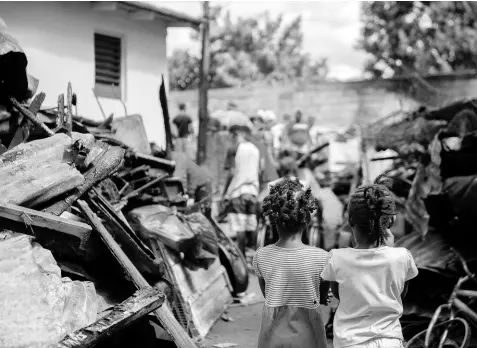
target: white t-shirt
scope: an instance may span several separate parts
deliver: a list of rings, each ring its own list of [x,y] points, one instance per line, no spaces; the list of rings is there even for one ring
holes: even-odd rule
[[[332,250],[329,254],[329,261],[321,275],[324,280],[333,281],[339,283],[339,290],[340,302],[334,320],[334,348],[341,348],[361,344],[373,338],[392,338],[403,339],[401,327],[399,320],[403,312],[403,306],[401,296],[405,282],[417,276],[418,271],[411,254],[407,249],[383,246],[378,248],[368,249],[360,249],[348,248]]]
[[[234,173],[233,178],[228,188],[226,196],[228,199],[239,197],[240,195],[247,194],[258,196],[259,190],[260,153],[259,149],[255,145],[247,141],[246,142],[240,143],[236,149],[232,149],[228,154],[228,159],[226,160],[226,169],[232,165],[231,163],[227,163],[233,161]]]

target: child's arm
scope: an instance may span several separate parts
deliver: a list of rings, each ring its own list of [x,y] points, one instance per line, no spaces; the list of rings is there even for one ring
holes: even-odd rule
[[[265,280],[263,278],[259,277],[258,278],[260,289],[262,293],[263,297],[265,297]]]
[[[404,299],[406,297],[408,290],[408,283],[410,282],[406,281],[404,284],[404,286],[403,290],[401,294],[401,298]]]
[[[330,283],[331,289],[334,296],[336,298],[339,300],[340,299],[339,294],[339,284],[337,282],[333,281],[331,282]]]
[[[401,294],[401,298],[403,299],[407,295],[408,289],[408,285],[409,281],[417,276],[419,272],[412,256],[412,255],[409,250],[406,250],[407,264],[407,268],[404,281],[405,279],[403,290]]]
[[[258,262],[260,251],[261,253],[261,248],[258,248],[255,254],[252,262],[254,270],[258,280],[261,292],[262,292],[263,297],[266,297],[265,292],[265,281],[263,276],[261,273],[259,266],[259,260]]]
[[[328,281],[324,281],[324,280],[320,278],[320,290],[319,288],[320,294],[320,304],[327,306],[328,305],[330,301],[329,296],[330,283]]]

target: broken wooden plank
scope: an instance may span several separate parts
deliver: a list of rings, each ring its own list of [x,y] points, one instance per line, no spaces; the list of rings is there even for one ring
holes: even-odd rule
[[[73,96],[71,83],[69,81],[67,89],[67,106],[66,121],[66,125],[67,133],[70,137],[72,133],[73,118],[72,105],[72,100]]]
[[[26,108],[19,103],[15,98],[11,97],[9,98],[13,105],[22,115],[26,117],[35,125],[43,130],[44,130],[44,132],[50,136],[53,136],[55,133],[44,124],[40,121],[38,120],[37,116],[33,114]]]
[[[66,219],[49,214],[26,208],[11,204],[0,204],[0,219],[7,219],[23,223],[35,227],[35,226],[45,228],[77,237],[82,241],[87,240],[93,229],[88,224]]]
[[[133,169],[124,171],[120,173],[117,175],[119,178],[123,178],[127,176],[131,176],[139,172],[144,171],[148,171],[150,168],[150,166],[146,165],[142,165]]]
[[[137,267],[140,272],[150,275],[162,276],[164,271],[164,265],[161,259],[157,259],[150,249],[135,235],[134,231],[131,233],[129,225],[123,222],[114,211],[108,210],[95,196],[95,199],[90,200],[90,206],[96,211],[100,211],[102,216],[105,220],[105,226],[116,241],[120,244],[122,249],[128,257]]]
[[[150,286],[146,279],[142,275],[130,260],[118,244],[104,226],[96,215],[90,208],[87,203],[79,199],[77,202],[82,211],[97,231],[108,248],[126,273],[130,278],[137,288],[146,288]],[[154,312],[157,318],[164,329],[172,338],[178,348],[197,348],[196,344],[192,340],[175,318],[173,314],[167,306],[162,306]]]
[[[64,94],[60,94],[58,97],[58,108],[57,127],[59,128],[63,128],[64,126],[65,121],[64,112]]]
[[[137,291],[125,301],[117,305],[113,308],[112,312],[94,323],[67,336],[58,343],[58,348],[86,348],[93,347],[101,341],[131,324],[145,315],[158,308],[162,305],[165,299],[164,291],[159,287],[148,287]]]
[[[26,142],[28,138],[30,133],[29,128],[28,119],[21,114],[20,113],[18,120],[18,127],[14,136],[10,143],[9,148],[10,149],[22,143],[22,142]],[[30,105],[29,109],[31,113],[35,115],[40,111],[41,105],[44,102],[46,95],[42,92],[36,96]]]
[[[173,161],[156,157],[154,156],[147,155],[140,153],[136,152],[135,151],[134,156],[139,163],[148,165],[152,168],[155,168],[163,170],[167,172],[168,172],[171,176],[174,171],[176,167],[176,163]]]
[[[126,200],[137,195],[142,191],[158,183],[162,180],[169,176],[168,174],[163,174],[161,175],[160,175],[156,178],[152,180],[135,190],[129,193],[122,198],[122,200]]]
[[[91,168],[84,174],[85,182],[74,190],[68,197],[55,203],[43,211],[59,216],[65,211],[80,197],[94,185],[110,175],[116,170],[122,166],[124,162],[124,149],[117,147],[112,147],[103,143],[101,146],[104,146],[107,150],[102,152],[99,156],[95,158],[91,164]]]
[[[79,122],[88,127],[93,127],[105,129],[109,129],[113,120],[113,114],[110,114],[105,120],[101,121],[92,120],[81,116],[73,116],[73,119],[78,122]]]

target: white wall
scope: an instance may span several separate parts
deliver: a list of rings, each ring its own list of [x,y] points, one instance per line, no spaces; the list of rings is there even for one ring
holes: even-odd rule
[[[165,141],[162,112],[158,96],[162,73],[167,87],[166,27],[163,22],[132,21],[125,15],[114,12],[96,12],[92,11],[90,2],[1,2],[0,3],[0,15],[6,23],[9,31],[20,43],[28,58],[28,73],[40,80],[38,91],[46,92],[45,106],[56,106],[59,93],[66,93],[68,81],[72,83],[73,92],[78,96],[78,114],[93,119],[102,119],[102,115],[92,92],[94,85],[94,33],[98,32],[122,37],[123,52],[122,63],[125,68],[122,76],[123,90],[122,96],[129,114],[137,113],[142,115],[149,140],[164,145]],[[106,114],[114,113],[115,117],[124,116],[124,109],[118,100],[101,98],[101,103]]]

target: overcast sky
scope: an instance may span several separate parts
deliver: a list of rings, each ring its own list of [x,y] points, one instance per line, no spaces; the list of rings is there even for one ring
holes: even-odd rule
[[[304,50],[315,57],[327,57],[330,69],[330,77],[344,80],[361,77],[365,56],[363,52],[357,51],[354,47],[360,34],[360,1],[315,1],[261,2],[235,1],[226,3],[226,8],[230,11],[232,16],[252,16],[268,10],[273,14],[283,13],[286,21],[298,15],[302,15],[303,21],[304,43]],[[190,38],[190,29],[172,28],[168,32],[167,48],[169,54],[176,48],[186,48],[196,51],[200,48]],[[199,17],[202,13],[202,4],[198,1],[161,1],[158,5],[166,7]],[[211,1],[212,6],[215,1]]]

